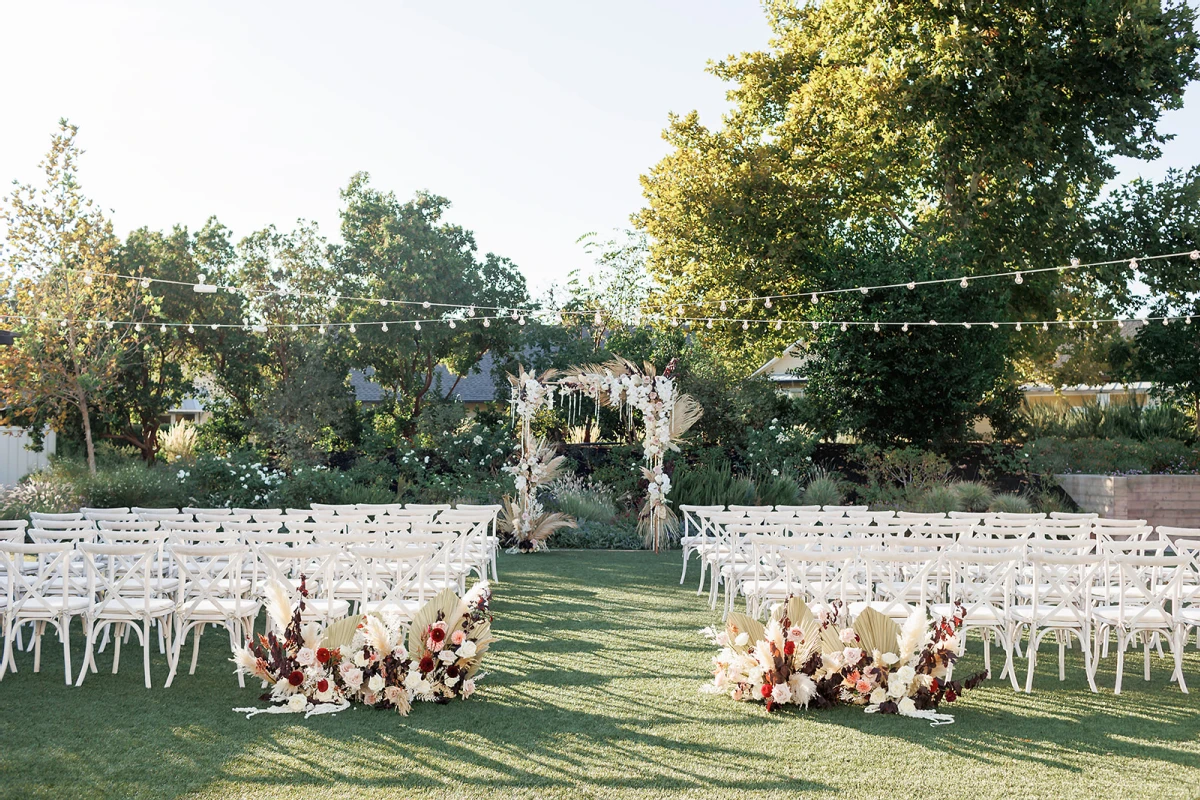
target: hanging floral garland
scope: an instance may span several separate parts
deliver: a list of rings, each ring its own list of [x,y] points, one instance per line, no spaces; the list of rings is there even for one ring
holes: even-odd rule
[[[591,398],[598,408],[602,405],[630,414],[635,409],[641,413],[644,426],[643,438],[644,476],[648,482],[647,497],[640,510],[638,526],[647,544],[656,551],[677,531],[678,519],[667,499],[672,484],[662,465],[668,450],[678,451],[681,438],[702,416],[702,409],[692,396],[677,393],[672,375],[676,361],[671,361],[660,376],[649,362],[640,368],[626,359],[616,358],[603,365],[584,365],[560,374],[548,372],[536,377],[522,369],[517,376],[509,376],[513,386],[512,405],[515,421],[519,421],[520,439],[517,465],[508,469],[518,482],[519,504],[508,517],[519,522],[538,520],[541,507],[536,498],[536,487],[551,478],[561,462],[561,457],[548,461],[554,450],[533,436],[529,425],[538,411],[554,406],[555,386],[561,399],[575,396]],[[575,414],[579,405],[569,403],[570,413]]]

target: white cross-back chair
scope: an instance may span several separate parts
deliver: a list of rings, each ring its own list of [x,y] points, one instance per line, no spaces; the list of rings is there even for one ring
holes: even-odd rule
[[[233,514],[232,508],[215,508],[193,507],[185,507],[180,510],[187,514],[197,515],[202,514],[210,516],[229,516]]]
[[[177,563],[182,580],[179,603],[174,616],[173,652],[170,658],[170,670],[165,686],[169,687],[177,674],[182,647],[188,633],[193,633],[193,651],[189,674],[194,674],[199,654],[199,641],[205,627],[210,625],[223,627],[227,631],[231,649],[240,646],[244,641],[260,608],[258,602],[249,596],[250,582],[242,577],[243,564],[248,554],[247,546],[234,544],[203,545],[173,544],[171,549]],[[239,685],[244,687],[244,673],[238,669]]]
[[[3,560],[5,574],[4,653],[0,666],[1,681],[13,662],[12,647],[16,630],[24,624],[33,624],[34,672],[40,672],[41,640],[47,626],[52,627],[58,635],[63,647],[65,682],[69,685],[72,681],[70,641],[70,624],[73,617],[81,615],[90,603],[90,598],[85,595],[86,585],[80,586],[74,564],[78,557],[73,541],[29,544],[10,542],[0,543],[0,556]],[[36,559],[36,570],[29,574],[24,569],[28,555]]]
[[[258,556],[265,569],[265,585],[277,584],[287,589],[293,609],[297,607],[302,599],[301,590],[302,583],[307,594],[301,614],[301,622],[319,621],[324,625],[348,615],[350,610],[349,601],[334,597],[334,591],[340,567],[341,548],[323,545],[290,546],[282,545],[266,545],[258,548]]]
[[[1190,565],[1187,556],[1137,553],[1109,555],[1108,562],[1116,568],[1109,573],[1119,588],[1116,605],[1102,605],[1093,609],[1096,631],[1096,648],[1091,665],[1093,680],[1100,659],[1101,641],[1106,643],[1111,633],[1116,635],[1117,658],[1114,694],[1121,693],[1125,652],[1138,636],[1142,638],[1144,652],[1144,680],[1150,681],[1150,651],[1152,638],[1160,636],[1168,641],[1174,661],[1172,680],[1178,681],[1181,692],[1188,693],[1182,672],[1182,654],[1185,644],[1186,627],[1180,614],[1184,574]]]
[[[35,529],[43,531],[59,531],[63,532],[96,530],[96,524],[90,520],[65,520],[33,519],[31,529]]]
[[[194,517],[190,514],[178,513],[169,511],[159,512],[141,510],[136,513],[138,517],[141,521],[164,523],[194,523]]]
[[[865,570],[865,584],[870,588],[873,598],[850,602],[849,607],[850,618],[855,618],[868,607],[901,624],[916,610],[926,608],[935,600],[940,599],[937,572],[940,561],[940,553],[937,549],[908,551],[883,550],[871,547],[860,549],[858,557]]]
[[[931,611],[935,616],[949,619],[961,612],[962,618],[960,652],[964,651],[969,631],[978,630],[984,643],[984,668],[991,672],[991,638],[996,638],[1004,650],[1004,666],[999,677],[1003,679],[1007,674],[1014,690],[1020,690],[1012,662],[1014,643],[1009,636],[1010,628],[1007,617],[1007,611],[1013,601],[1013,590],[1016,577],[1023,562],[1023,549],[1019,546],[984,551],[953,549],[944,554],[951,580],[948,592],[949,602],[932,604]]]
[[[29,515],[30,520],[34,527],[41,527],[36,524],[42,522],[81,522],[85,520],[83,516],[80,512],[57,513],[31,512]]]
[[[95,650],[97,635],[113,627],[113,674],[118,671],[121,644],[126,627],[135,632],[142,646],[145,687],[151,689],[150,662],[151,625],[156,624],[165,628],[176,604],[161,589],[161,564],[158,559],[160,549],[156,543],[96,544],[85,543],[78,546],[88,571],[88,595],[91,601],[82,614],[86,640],[85,656],[75,685],[81,686],[89,670],[96,671]]]
[[[1058,640],[1060,680],[1065,680],[1065,643],[1072,635],[1079,640],[1089,687],[1096,692],[1091,655],[1092,611],[1091,590],[1101,566],[1101,557],[1095,553],[1085,552],[1065,553],[1032,550],[1025,555],[1033,570],[1028,604],[1013,604],[1009,610],[1009,640],[1014,639],[1022,628],[1028,629],[1028,641],[1026,649],[1027,667],[1025,692],[1031,692],[1039,645],[1048,633],[1055,633]]]
[[[408,622],[428,599],[437,593],[430,584],[429,577],[444,572],[451,548],[435,543],[428,544],[385,548],[359,547],[351,548],[358,564],[364,594],[359,603],[359,613],[368,614],[374,613],[386,617],[396,617]]]
[[[723,512],[725,507],[721,505],[706,505],[682,504],[678,507],[682,520],[681,545],[683,556],[683,565],[680,582],[681,586],[685,581],[688,564],[692,555],[697,553],[703,560],[703,552],[706,546],[713,543],[715,539],[710,530],[707,514]],[[703,564],[701,582],[703,584]]]

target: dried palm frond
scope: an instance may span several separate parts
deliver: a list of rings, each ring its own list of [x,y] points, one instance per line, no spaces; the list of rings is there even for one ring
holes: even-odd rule
[[[853,627],[860,640],[862,649],[868,652],[889,652],[899,638],[901,631],[900,627],[892,620],[875,609],[868,607],[862,611],[856,619]]]
[[[927,622],[924,607],[919,607],[914,609],[906,621],[896,641],[901,665],[917,654],[924,642],[927,630]]]
[[[364,633],[366,641],[379,653],[384,654],[390,653],[394,647],[386,624],[378,617],[368,615],[364,621]]]
[[[663,543],[673,541],[679,530],[679,518],[675,511],[664,503],[655,507],[647,500],[639,511],[637,530],[643,537],[643,547],[648,548],[656,548]],[[655,542],[655,533],[656,525],[661,541]],[[650,471],[643,469],[644,474]]]
[[[418,659],[426,653],[425,632],[428,627],[439,620],[447,620],[457,606],[459,599],[452,589],[444,589],[417,611],[412,620],[408,638],[408,649],[413,659]]]
[[[517,374],[507,373],[507,377],[510,383],[519,390],[523,387],[526,381],[531,378],[542,384],[546,384],[554,380],[562,373],[556,369],[549,369],[537,374],[526,370],[523,365],[518,365],[518,370]]]
[[[697,423],[703,416],[703,409],[695,398],[687,394],[682,394],[675,400],[670,419],[670,445],[673,449],[678,450],[677,444],[681,437]]]
[[[451,633],[458,629],[473,604],[477,604],[481,598],[490,591],[489,581],[483,580],[478,582],[461,598],[454,611],[447,621]]]
[[[726,618],[726,630],[731,647],[743,653],[748,652],[756,642],[764,638],[765,634],[765,628],[761,622],[754,618],[739,612],[730,612]],[[746,645],[737,645],[737,636],[744,632],[749,636]]]
[[[358,626],[363,618],[359,616],[350,616],[331,623],[325,630],[319,645],[329,649],[339,648],[350,643],[353,639]]]
[[[538,542],[544,542],[556,531],[561,529],[578,527],[578,523],[573,517],[561,512],[549,512],[536,517],[532,522],[530,531],[525,537],[527,541]]]

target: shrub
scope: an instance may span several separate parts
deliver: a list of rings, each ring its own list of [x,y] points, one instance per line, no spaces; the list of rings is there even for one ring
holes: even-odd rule
[[[1024,496],[1018,494],[1006,493],[998,493],[994,498],[987,511],[998,513],[1028,513],[1032,511],[1032,507],[1030,501]]]
[[[812,461],[812,454],[820,437],[816,432],[803,425],[788,425],[781,422],[779,418],[773,418],[768,424],[758,428],[748,428],[746,433],[745,462],[749,468],[758,471],[778,471],[782,472],[807,470]]]
[[[841,482],[831,474],[816,476],[809,480],[802,495],[803,503],[809,505],[832,506],[842,504],[844,497]]]
[[[919,505],[926,490],[934,486],[944,485],[950,473],[950,465],[946,458],[936,453],[916,447],[896,448],[885,450],[868,445],[859,448],[856,454],[861,461],[867,484],[859,493],[862,499],[874,506],[907,507]]]
[[[764,478],[755,482],[756,490],[756,505],[798,505],[803,490],[794,478],[781,475]]]
[[[1040,492],[1033,496],[1033,505],[1035,510],[1042,513],[1067,512],[1078,511],[1077,506],[1065,495],[1059,491],[1051,490]]]
[[[171,424],[159,441],[159,456],[169,464],[178,461],[190,461],[196,455],[198,438],[196,427],[190,422],[181,420]]]
[[[84,505],[101,508],[143,506],[166,507],[179,507],[188,504],[189,499],[184,482],[180,475],[186,476],[186,471],[163,465],[145,465],[140,462],[127,462],[123,465],[98,470],[97,475],[83,477],[79,486]]]
[[[63,513],[77,511],[82,504],[81,499],[72,480],[60,469],[51,469],[32,473],[15,486],[0,492],[0,519],[26,519],[31,512],[48,513]]]
[[[604,487],[585,482],[576,476],[568,476],[554,481],[549,487],[549,494],[559,510],[572,516],[581,521],[610,522],[617,516],[617,508],[610,491]]]
[[[554,532],[548,540],[549,546],[553,548],[638,550],[643,549],[643,536],[637,532],[635,523],[631,520],[622,519],[616,523],[600,523],[584,520],[574,529],[561,529]]]
[[[757,492],[754,482],[747,478],[735,475],[729,462],[725,460],[709,464],[692,466],[681,466],[675,471],[670,498],[676,506],[683,504],[704,505],[755,504]]]
[[[928,487],[920,500],[918,507],[921,512],[930,513],[943,513],[962,510],[961,496],[953,487],[947,485]]]
[[[1090,402],[1078,407],[1066,407],[1042,405],[1026,406],[1021,413],[1021,424],[1028,439],[1052,437],[1070,440],[1083,439],[1130,439],[1136,441],[1147,441],[1157,439],[1176,439],[1189,443],[1195,441],[1195,427],[1185,411],[1170,402],[1153,405],[1141,405],[1131,393],[1124,402],[1101,405],[1097,402]]]
[[[987,510],[993,499],[993,493],[991,489],[982,483],[974,482],[960,482],[954,487],[961,510],[969,512],[983,512]]]
[[[1062,473],[1111,474],[1188,474],[1200,472],[1200,447],[1191,447],[1176,439],[1153,439],[1141,442],[1126,438],[1092,438],[1068,439],[1061,437],[1045,437],[1028,442],[1022,447],[1019,456],[1029,472],[1046,477]]]

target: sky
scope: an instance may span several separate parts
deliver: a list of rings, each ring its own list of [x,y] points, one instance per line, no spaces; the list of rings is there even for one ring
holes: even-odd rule
[[[670,114],[698,110],[704,123],[718,126],[728,87],[703,70],[709,60],[766,46],[770,32],[757,0],[608,0],[601,4],[550,2],[226,2],[8,2],[4,9],[3,50],[9,76],[0,131],[0,183],[32,181],[60,116],[80,126],[83,189],[110,212],[118,232],[183,224],[195,230],[214,214],[239,237],[270,224],[289,230],[298,218],[315,220],[328,237],[337,238],[339,191],[356,171],[370,172],[373,184],[404,198],[424,189],[452,200],[451,220],[475,231],[480,250],[513,258],[537,293],[592,263],[577,241],[582,234],[623,228],[643,202],[638,178],[668,151],[660,136]],[[1200,90],[1191,87],[1183,110],[1167,113],[1160,128],[1178,135],[1156,163],[1121,161],[1122,177],[1160,177],[1167,168],[1200,164]]]

